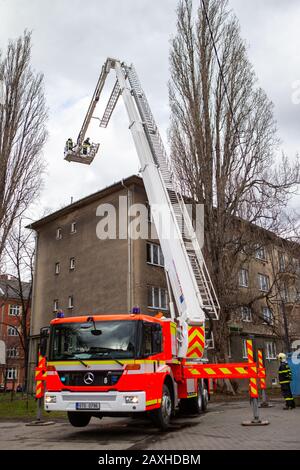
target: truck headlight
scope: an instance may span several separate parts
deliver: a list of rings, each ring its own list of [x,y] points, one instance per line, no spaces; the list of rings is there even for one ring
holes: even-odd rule
[[[140,401],[139,400],[138,396],[125,396],[125,400],[126,404],[136,404]]]
[[[54,395],[46,395],[45,398],[45,403],[49,404],[52,403],[56,403],[56,396]]]

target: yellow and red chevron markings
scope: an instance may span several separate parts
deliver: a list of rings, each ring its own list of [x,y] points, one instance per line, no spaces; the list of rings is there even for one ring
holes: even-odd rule
[[[44,382],[46,379],[47,372],[46,369],[46,359],[39,352],[38,359],[38,364],[35,370],[36,391],[36,398],[42,398],[44,395]]]
[[[189,326],[188,331],[188,345],[187,358],[200,358],[204,355],[203,354],[205,343],[205,331],[204,326]]]
[[[253,398],[258,398],[258,386],[257,379],[252,377],[249,381],[249,387],[250,397]],[[253,363],[254,359],[253,349],[253,345],[252,340],[246,340],[247,353],[248,359],[248,363]]]
[[[263,354],[262,350],[259,349],[257,352],[258,366],[259,372],[264,376],[260,378],[260,388],[263,389],[261,390],[266,389],[266,373],[264,368],[263,359]]]
[[[257,368],[255,363],[237,363],[215,364],[206,365],[204,364],[188,364],[188,361],[184,366],[184,374],[185,378],[207,378],[220,379],[224,378],[239,379],[243,378],[247,379],[257,377]]]

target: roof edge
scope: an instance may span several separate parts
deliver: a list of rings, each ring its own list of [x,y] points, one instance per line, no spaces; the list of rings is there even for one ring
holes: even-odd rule
[[[63,208],[56,211],[26,226],[26,228],[37,231],[38,228],[52,221],[61,216],[68,214],[74,210],[85,206],[96,200],[100,197],[104,197],[117,191],[125,186],[135,184],[143,186],[142,178],[137,175],[132,175],[100,190],[94,193],[76,201],[73,203],[68,205]]]

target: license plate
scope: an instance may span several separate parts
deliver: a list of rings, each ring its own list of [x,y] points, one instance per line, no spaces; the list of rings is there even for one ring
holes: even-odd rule
[[[92,402],[77,402],[76,405],[76,410],[100,410],[100,403]]]

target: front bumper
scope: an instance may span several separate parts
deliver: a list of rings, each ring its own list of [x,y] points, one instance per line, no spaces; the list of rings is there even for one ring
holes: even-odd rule
[[[146,410],[146,394],[142,391],[138,392],[88,392],[90,393],[82,392],[45,392],[44,405],[46,411],[79,411],[76,407],[76,403],[100,403],[100,409],[96,410],[80,410],[80,412],[102,412],[106,413],[125,412],[123,413],[141,412]],[[137,397],[138,402],[132,403],[126,403],[125,397],[131,397],[129,396]]]

